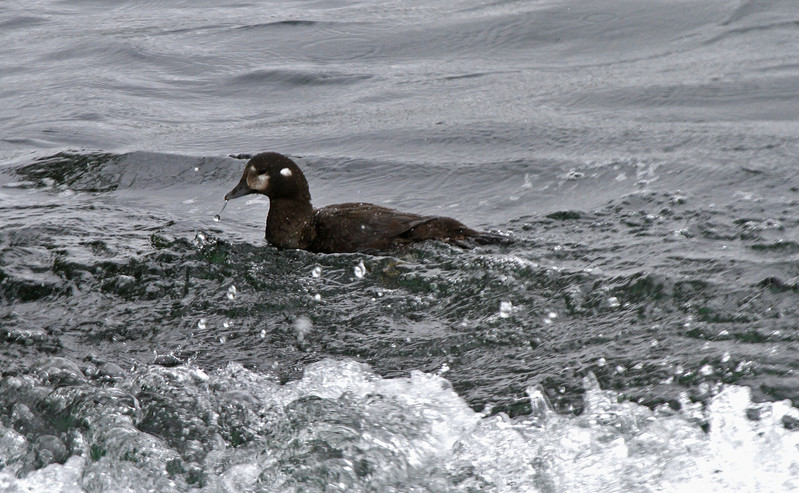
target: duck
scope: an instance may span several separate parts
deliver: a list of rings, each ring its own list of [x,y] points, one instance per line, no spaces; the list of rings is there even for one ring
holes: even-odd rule
[[[299,249],[317,253],[379,253],[393,251],[414,243],[432,240],[468,247],[474,244],[504,243],[508,240],[505,236],[477,231],[452,218],[403,212],[371,203],[355,202],[329,205],[319,208],[313,208],[307,179],[297,164],[287,156],[276,152],[264,152],[253,156],[247,161],[240,182],[223,198],[227,201],[251,194],[267,195],[270,203],[266,221],[265,237],[268,243],[279,249]]]

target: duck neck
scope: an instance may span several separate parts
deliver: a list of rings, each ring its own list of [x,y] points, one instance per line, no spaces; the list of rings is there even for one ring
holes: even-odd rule
[[[267,218],[266,227],[266,238],[269,243],[280,249],[306,249],[314,239],[314,210],[309,200],[279,198],[270,200],[270,207]]]

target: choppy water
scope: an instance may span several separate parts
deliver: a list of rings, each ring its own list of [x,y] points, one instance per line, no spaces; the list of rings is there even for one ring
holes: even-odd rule
[[[259,3],[10,1],[0,9],[0,490],[215,491],[786,491],[799,488],[799,213],[799,112],[799,16],[792,2],[666,1],[550,2]],[[455,216],[471,226],[509,233],[515,244],[466,250],[432,242],[387,256],[323,255],[273,249],[262,240],[268,201],[250,197],[229,203],[219,223],[212,220],[243,168],[233,154],[275,150],[293,155],[307,173],[315,205],[362,199],[416,212]]]

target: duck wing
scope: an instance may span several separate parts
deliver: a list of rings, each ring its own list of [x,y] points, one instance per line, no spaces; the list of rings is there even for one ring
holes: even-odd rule
[[[429,216],[403,212],[384,207],[366,203],[343,203],[324,207],[315,211],[314,222],[316,236],[308,250],[324,253],[370,252],[391,250],[409,243],[430,240],[444,241],[468,248],[474,243],[481,244],[508,243],[508,238],[498,235],[476,231],[449,217]]]
[[[366,203],[345,203],[326,206],[315,211],[314,221],[316,236],[311,246],[310,250],[325,253],[388,250],[419,239],[413,237],[413,229],[435,218],[411,213],[407,213],[384,207]]]

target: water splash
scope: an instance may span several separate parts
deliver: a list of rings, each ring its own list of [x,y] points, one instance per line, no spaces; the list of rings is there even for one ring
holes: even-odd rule
[[[667,404],[654,409],[621,399],[619,393],[601,389],[593,373],[583,378],[586,408],[580,416],[555,413],[543,385],[529,386],[530,413],[512,419],[503,413],[485,417],[471,410],[442,375],[450,370],[445,362],[434,375],[412,370],[407,377],[384,379],[359,362],[325,360],[305,366],[303,378],[280,385],[271,377],[234,363],[209,374],[190,364],[167,368],[155,365],[134,370],[123,376],[125,388],[146,388],[140,401],[123,391],[102,388],[99,395],[54,391],[45,398],[64,407],[73,404],[76,422],[121,423],[118,427],[100,426],[91,431],[74,430],[79,443],[108,444],[89,448],[83,456],[55,435],[24,433],[0,424],[0,445],[6,464],[0,472],[0,484],[12,486],[9,491],[80,491],[80,478],[92,477],[97,490],[109,490],[123,482],[130,491],[189,490],[200,469],[179,469],[165,482],[163,463],[189,463],[190,454],[204,453],[209,472],[205,477],[210,491],[256,491],[264,473],[281,481],[272,491],[296,491],[298,485],[332,472],[347,491],[391,491],[401,476],[403,491],[422,491],[430,483],[442,485],[441,491],[463,492],[472,491],[795,491],[799,474],[798,437],[794,429],[799,413],[788,401],[754,403],[747,387],[725,386],[706,408],[686,400],[677,412]],[[42,384],[62,370],[78,371],[75,363],[59,358],[46,363],[46,373],[36,372],[24,379],[14,376],[0,378],[2,389],[12,388],[28,404],[14,404],[20,420],[43,408]],[[130,415],[165,413],[183,421],[176,427],[173,420],[151,420],[153,432],[168,439],[156,440],[130,423]],[[306,453],[319,445],[339,451],[339,461]],[[349,465],[361,463],[368,452],[372,469],[367,477]],[[144,449],[153,460],[130,461],[130,457]],[[197,438],[187,452],[182,446],[188,433]],[[90,385],[81,372],[69,385]],[[308,466],[296,472],[283,467],[301,461]],[[243,430],[251,447],[232,440]],[[43,460],[50,465],[33,471],[33,461]],[[209,414],[220,418],[209,423],[197,417]],[[300,316],[294,325],[310,324],[308,317]],[[709,423],[709,431],[701,429],[700,423]]]
[[[298,317],[295,321],[293,325],[297,338],[298,342],[303,342],[306,336],[312,329],[312,324],[311,319],[303,315]]]
[[[225,200],[225,201],[222,207],[218,213],[213,217],[213,219],[215,222],[219,222],[221,219],[221,215],[224,210],[226,207],[229,201],[230,200]]]
[[[509,318],[511,314],[513,307],[512,302],[508,301],[501,301],[500,303],[499,314],[500,318]]]
[[[525,189],[529,189],[533,187],[533,185],[531,181],[530,182],[529,174],[525,172],[524,178],[524,182],[521,188]]]
[[[364,277],[367,271],[366,267],[364,264],[363,260],[360,260],[359,264],[355,266],[354,271],[354,275],[359,279]]]

